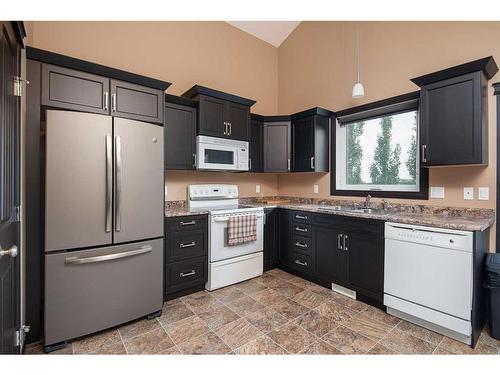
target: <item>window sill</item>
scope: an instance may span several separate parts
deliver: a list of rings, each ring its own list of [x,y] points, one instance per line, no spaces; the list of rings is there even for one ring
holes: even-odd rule
[[[375,190],[338,190],[334,188],[331,191],[330,195],[335,196],[354,196],[365,197],[370,194],[372,197],[385,198],[414,199],[423,200],[428,200],[428,189],[426,188],[419,192],[383,191]]]

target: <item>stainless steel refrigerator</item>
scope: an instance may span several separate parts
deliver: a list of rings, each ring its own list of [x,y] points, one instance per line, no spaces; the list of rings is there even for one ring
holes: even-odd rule
[[[45,245],[45,347],[55,346],[68,340],[114,326],[162,310],[164,188],[163,127],[149,123],[95,114],[53,110],[46,110],[45,167],[45,214],[44,223]]]

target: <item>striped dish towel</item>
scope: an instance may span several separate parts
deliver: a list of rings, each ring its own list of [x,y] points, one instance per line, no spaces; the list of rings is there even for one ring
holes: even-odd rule
[[[253,241],[257,241],[257,231],[256,227],[257,219],[256,215],[246,215],[242,216],[230,216],[228,226],[228,246],[232,246],[242,244]]]

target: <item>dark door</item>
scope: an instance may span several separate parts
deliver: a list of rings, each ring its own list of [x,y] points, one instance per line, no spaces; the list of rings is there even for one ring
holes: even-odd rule
[[[348,287],[366,296],[382,302],[383,298],[384,260],[384,238],[373,234],[351,233],[346,232],[346,247],[345,252],[348,257],[347,265],[348,267]]]
[[[314,116],[309,117],[293,121],[292,124],[292,170],[295,172],[307,172],[314,171]]]
[[[321,279],[328,282],[333,282],[337,284],[345,284],[345,259],[342,248],[341,232],[332,228],[314,227],[313,233],[315,258],[315,274]]]
[[[199,134],[202,135],[218,137],[225,137],[228,130],[225,119],[226,113],[225,101],[220,99],[204,96],[200,96],[199,101]]]
[[[290,151],[291,142],[290,141],[290,122],[277,122],[273,123],[264,123],[264,172],[285,172],[290,171],[291,166]]]
[[[250,127],[250,140],[249,144],[250,150],[250,159],[249,161],[250,165],[249,172],[262,172],[263,170],[263,121],[252,120]]]
[[[60,108],[102,114],[110,114],[109,91],[110,82],[108,78],[47,64],[42,64],[42,93],[41,97],[42,105],[56,108]]]
[[[113,116],[121,117],[136,120],[158,123],[163,123],[163,108],[164,104],[163,91],[125,82],[111,80],[111,112]]]
[[[421,133],[422,145],[422,160],[424,165],[429,166],[470,164],[482,164],[482,136],[481,86],[480,82],[481,72],[477,72],[426,85],[421,90],[422,105],[421,109],[422,121],[422,129]]]
[[[226,120],[229,124],[229,130],[228,134],[229,138],[248,141],[249,137],[250,109],[248,106],[230,102],[226,102]]]
[[[20,203],[20,101],[14,90],[14,79],[20,76],[20,56],[21,46],[16,37],[14,22],[1,22],[0,46],[1,50],[0,65],[2,67],[1,82],[0,119],[0,256],[0,354],[6,354],[19,353],[20,347],[16,345],[15,340],[16,331],[20,324],[20,262],[18,254],[20,235],[20,227],[16,209]]]
[[[278,214],[278,209],[265,209],[264,241],[264,269],[266,270],[274,267],[278,261],[278,221],[279,219]]]
[[[165,107],[164,140],[165,170],[186,170],[195,169],[196,141],[197,108],[170,103],[166,103]]]

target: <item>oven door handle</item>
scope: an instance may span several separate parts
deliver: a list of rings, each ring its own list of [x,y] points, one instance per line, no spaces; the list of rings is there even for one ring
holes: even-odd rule
[[[217,222],[227,222],[229,221],[229,217],[216,217],[212,219],[214,220],[212,221]],[[258,215],[254,215],[258,218],[262,218],[265,216],[262,214],[256,214]],[[241,215],[244,216],[246,215]],[[250,216],[249,214],[248,216]]]

